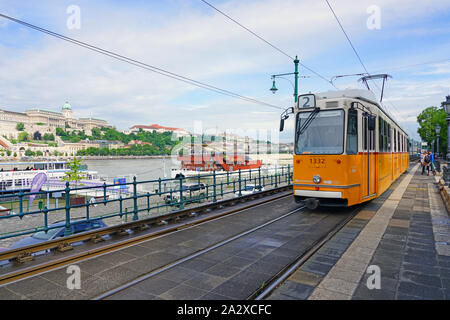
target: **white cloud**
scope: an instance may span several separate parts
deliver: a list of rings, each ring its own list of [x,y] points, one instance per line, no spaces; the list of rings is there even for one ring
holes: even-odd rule
[[[91,116],[105,119],[123,129],[137,123],[163,123],[170,126],[187,127],[196,119],[224,128],[241,127],[257,128],[278,127],[279,111],[217,95],[159,75],[45,36],[37,38],[31,43],[20,43],[19,47],[0,45],[0,107],[14,107],[20,110],[32,107],[58,108],[66,100],[70,101],[77,116]],[[57,31],[98,46],[189,77],[281,106],[290,106],[289,85],[274,96],[268,91],[270,73],[292,69],[292,62],[217,13],[182,2],[171,1],[170,5],[180,5],[180,9],[163,16],[159,12],[145,11],[138,7],[110,7],[89,2],[80,5],[82,12],[82,28],[78,31],[65,29],[65,10],[45,2],[35,5],[32,22],[42,26],[61,26]],[[310,0],[301,2],[294,0],[284,1],[264,0],[260,1],[229,1],[221,4],[220,8],[291,55],[299,54],[302,62],[306,64],[317,55],[327,55],[331,60],[339,49],[349,50],[345,39],[324,2]],[[348,0],[331,2],[355,43],[371,34],[366,28],[366,8],[374,3],[382,8],[382,30],[397,24],[406,24],[411,19],[421,19],[450,6],[447,1],[441,0],[416,2],[401,0],[393,2],[385,0],[375,1],[364,0],[357,2]],[[419,105],[430,96],[434,98],[449,87],[427,85],[425,89],[418,83],[398,84],[395,90],[389,90],[389,99],[401,109],[409,107],[406,101]],[[2,1],[25,21],[31,9],[19,10],[25,5],[10,1]],[[322,74],[329,74],[330,70],[321,70],[321,65],[311,66]],[[27,31],[27,38],[18,37],[18,42],[27,40],[35,31]],[[340,68],[341,61],[336,61],[336,69]],[[287,131],[293,127],[288,120]],[[0,34],[5,33],[0,25]]]

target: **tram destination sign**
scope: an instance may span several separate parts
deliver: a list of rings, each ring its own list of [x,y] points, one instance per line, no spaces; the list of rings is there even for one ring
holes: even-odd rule
[[[307,94],[303,95],[300,95],[298,98],[298,107],[299,109],[306,108],[315,108],[316,106],[316,98],[314,94]]]

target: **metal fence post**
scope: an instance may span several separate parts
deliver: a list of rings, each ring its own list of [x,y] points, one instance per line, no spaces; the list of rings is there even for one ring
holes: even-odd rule
[[[216,192],[216,173],[214,169],[213,172],[213,202],[216,202],[217,201],[216,196],[217,195]]]
[[[242,196],[241,189],[242,191],[241,186],[241,170],[239,167],[239,197],[240,197]]]
[[[70,216],[70,190],[69,183],[67,180],[66,184],[65,193],[65,208],[66,214],[65,231],[64,235],[66,236],[71,235],[72,231],[71,233]]]
[[[86,219],[89,223],[90,218],[89,207],[90,206],[89,201],[87,198],[85,203],[86,205]]]
[[[288,163],[288,185],[292,184],[291,183],[291,175],[290,166]]]
[[[107,187],[106,186],[106,182],[104,182],[103,187],[103,192],[104,202],[104,206],[108,205],[107,204],[106,202],[107,198],[106,200],[107,195],[106,191]]]
[[[23,213],[23,191],[20,191],[19,194],[19,214],[22,215]]]
[[[137,185],[136,178],[134,175],[133,180],[133,200],[134,208],[133,213],[134,211],[133,220],[134,221],[135,221],[139,219],[138,216],[138,212],[137,195]]]
[[[278,186],[278,173],[276,168],[275,177],[275,188],[279,187]]]
[[[44,221],[45,233],[49,232],[48,231],[48,210],[47,206],[45,206],[44,211]]]
[[[179,206],[180,204],[179,208],[182,210],[184,208],[183,203],[183,192],[182,188],[183,184],[182,182],[182,178],[180,175],[179,179],[180,183],[179,182],[180,188],[180,193]]]
[[[260,187],[262,187],[261,182],[261,169],[259,166],[258,171],[259,183]]]

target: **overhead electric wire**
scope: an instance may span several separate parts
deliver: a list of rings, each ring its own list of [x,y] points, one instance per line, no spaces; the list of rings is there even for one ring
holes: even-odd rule
[[[136,66],[159,74],[180,81],[217,93],[250,102],[259,104],[278,109],[284,110],[284,108],[252,98],[248,97],[202,82],[162,69],[130,58],[89,44],[57,33],[37,26],[26,22],[0,13],[0,17],[1,17],[41,32],[68,42],[110,57]]]
[[[341,29],[348,41],[350,45],[358,59],[365,71],[370,77],[370,73],[363,62],[360,56],[343,26],[336,14],[334,10],[330,4],[328,0],[325,0],[325,1],[333,14]],[[381,94],[381,89],[373,79],[370,79],[380,92]],[[397,109],[391,102],[391,106],[393,106],[395,110],[396,108],[397,113],[399,113]]]
[[[366,73],[370,75],[370,74],[367,69],[357,51],[349,37],[342,25],[340,21],[335,12],[331,6],[328,0],[325,0],[328,6],[333,14],[341,29],[348,41],[353,50],[359,61],[363,67]]]
[[[279,52],[292,60],[296,60],[292,56],[288,54],[284,51],[262,37],[230,16],[213,5],[207,1],[205,0],[199,0],[201,1],[213,9],[232,21],[236,24],[244,29]],[[334,84],[328,79],[312,69],[303,64],[304,63],[299,62],[300,65],[311,72],[312,73],[324,80],[336,88]]]
[[[446,59],[438,60],[425,62],[407,65],[400,66],[396,67],[387,67],[383,69],[379,69],[374,72],[379,72],[385,70],[395,70],[408,69],[408,68],[420,66],[434,64],[450,61],[450,57]]]

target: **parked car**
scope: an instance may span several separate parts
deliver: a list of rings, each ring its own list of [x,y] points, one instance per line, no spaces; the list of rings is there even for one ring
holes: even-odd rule
[[[186,203],[201,201],[206,195],[206,188],[205,184],[201,183],[186,183],[182,185],[183,195],[183,201]],[[164,200],[166,204],[170,204],[171,202],[175,204],[179,202],[180,190],[173,190],[172,195],[169,193],[164,196]]]
[[[251,194],[258,192],[264,191],[265,190],[263,186],[252,184],[248,184],[243,188],[241,190],[241,196],[243,196]],[[235,197],[239,197],[239,191],[235,192]]]
[[[56,227],[53,229],[51,229],[46,233],[42,231],[37,232],[26,238],[20,240],[14,243],[10,247],[10,249],[15,249],[40,243],[63,237],[65,233],[65,221],[60,221],[52,224],[48,227]],[[100,219],[89,220],[89,222],[84,219],[75,219],[70,221],[77,224],[71,225],[71,234],[79,233],[94,229],[106,227],[108,226]]]

